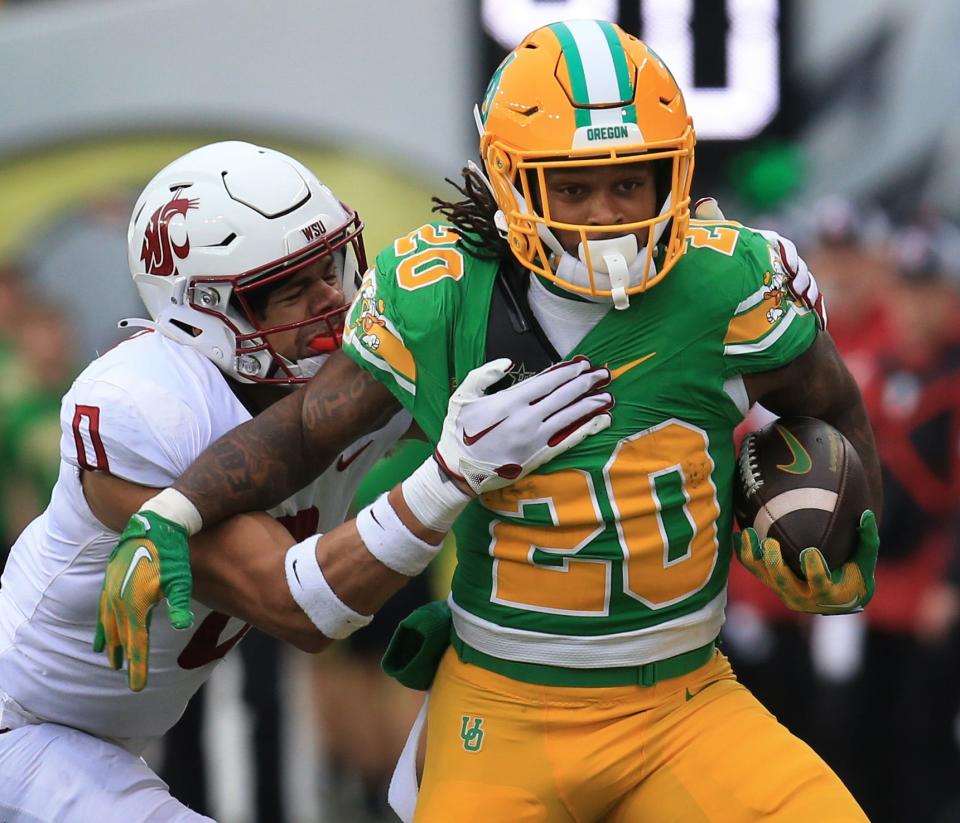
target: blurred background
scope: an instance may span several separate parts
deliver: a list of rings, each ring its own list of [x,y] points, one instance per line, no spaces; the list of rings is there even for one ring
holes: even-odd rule
[[[724,644],[742,678],[783,722],[814,746],[841,775],[874,821],[960,821],[958,734],[960,537],[960,229],[960,4],[950,0],[595,0],[406,0],[401,3],[225,0],[0,0],[0,504],[0,558],[23,526],[45,506],[57,471],[59,398],[79,369],[119,339],[118,319],[145,315],[127,272],[125,231],[134,196],[159,168],[191,147],[235,137],[274,146],[305,162],[365,219],[368,255],[429,218],[431,197],[477,152],[472,108],[504,53],[533,28],[568,16],[610,18],[648,41],[675,73],[699,132],[694,196],[716,195],[728,217],[794,238],[828,296],[830,330],[866,395],[883,459],[886,497],[877,596],[864,616],[798,619],[735,567]],[[374,622],[371,632],[314,659],[251,635],[221,667],[174,733],[148,757],[182,798],[226,823],[393,820],[384,806],[385,786],[420,698],[379,674],[378,659],[395,620],[420,601],[445,594],[450,556]],[[410,446],[379,467],[362,494],[387,488],[422,456]],[[747,425],[766,422],[756,410]]]

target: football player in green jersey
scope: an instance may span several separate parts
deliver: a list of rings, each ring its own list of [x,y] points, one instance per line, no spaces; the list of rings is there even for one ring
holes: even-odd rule
[[[582,357],[611,374],[612,423],[507,487],[475,461],[439,462],[444,472],[479,494],[456,521],[458,563],[447,608],[412,617],[388,655],[388,664],[411,683],[430,685],[426,764],[419,796],[395,794],[396,809],[416,821],[864,820],[863,812],[827,765],[774,719],[736,679],[714,643],[722,622],[731,551],[795,609],[831,613],[861,609],[872,596],[877,545],[874,513],[864,512],[855,557],[840,569],[828,570],[817,550],[805,553],[805,579],[782,565],[778,546],[748,529],[734,541],[731,504],[735,459],[732,431],[754,401],[777,413],[813,415],[834,424],[855,445],[868,474],[874,511],[880,507],[879,472],[871,430],[857,389],[825,331],[822,298],[790,243],[724,220],[691,220],[690,202],[695,136],[680,90],[657,54],[610,22],[578,19],[536,29],[500,65],[477,112],[483,168],[467,166],[458,202],[437,201],[447,221],[421,226],[383,250],[365,277],[349,314],[343,347],[303,390],[219,441],[176,482],[175,495],[142,516],[195,524],[265,507],[321,470],[350,441],[399,404],[409,409],[429,441],[439,444],[509,443],[508,423],[449,429],[450,397],[467,374],[493,358],[509,357],[515,366],[487,391],[519,383],[564,358]],[[390,554],[389,525],[370,550]]]

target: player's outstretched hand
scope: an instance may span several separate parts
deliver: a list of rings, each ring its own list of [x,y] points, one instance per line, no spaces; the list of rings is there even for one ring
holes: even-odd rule
[[[800,554],[800,562],[804,572],[804,578],[797,577],[784,561],[778,541],[769,537],[761,541],[753,528],[747,528],[733,539],[740,562],[755,576],[775,592],[787,607],[796,611],[824,614],[840,614],[861,611],[873,596],[875,589],[874,571],[876,567],[879,539],[875,515],[871,510],[862,512],[858,529],[858,545],[850,559],[838,569],[831,572],[821,552],[815,547],[805,548]]]
[[[476,495],[507,486],[594,434],[607,428],[612,420],[610,411],[614,403],[612,395],[602,389],[610,383],[610,372],[605,367],[595,368],[582,356],[553,366],[490,396],[484,392],[503,378],[512,368],[511,360],[503,358],[486,363],[470,372],[451,397],[435,456],[441,467],[457,481],[461,488],[468,487]]]
[[[786,275],[785,281],[788,289],[797,301],[815,314],[819,328],[826,329],[827,319],[826,305],[815,278],[798,252],[794,243],[773,230],[750,228],[763,237],[779,260]],[[693,216],[697,219],[711,221],[727,221],[715,198],[706,197],[698,200],[694,206]]]
[[[128,685],[132,691],[141,691],[147,683],[149,655],[149,627],[153,608],[165,596],[168,601],[170,623],[176,629],[188,629],[194,621],[190,605],[192,586],[187,529],[155,512],[142,510],[132,516],[108,562],[100,598],[97,627],[93,647],[96,652],[105,651],[113,669],[121,669],[125,656],[128,662]]]

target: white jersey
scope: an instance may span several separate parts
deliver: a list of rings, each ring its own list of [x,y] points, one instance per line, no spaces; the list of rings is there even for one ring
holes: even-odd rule
[[[13,548],[0,584],[0,727],[4,726],[3,712],[22,722],[53,722],[117,740],[135,750],[144,739],[163,734],[180,718],[188,701],[248,628],[241,620],[224,616],[194,601],[195,624],[189,631],[176,631],[169,625],[165,600],[157,606],[152,617],[148,686],[139,694],[128,690],[126,673],[111,670],[105,655],[92,650],[99,598],[107,560],[119,536],[101,524],[88,507],[80,483],[80,469],[105,471],[135,483],[158,487],[169,486],[209,444],[250,417],[217,367],[195,350],[148,331],[125,341],[85,368],[63,399],[61,410],[61,468],[48,509],[24,530]],[[402,412],[382,429],[353,443],[317,480],[270,512],[287,526],[297,541],[342,523],[360,479],[409,425],[410,418]]]

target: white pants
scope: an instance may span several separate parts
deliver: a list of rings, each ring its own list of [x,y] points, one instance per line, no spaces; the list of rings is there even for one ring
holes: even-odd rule
[[[0,735],[0,819],[6,823],[166,823],[212,823],[212,819],[195,813],[170,795],[168,787],[139,757],[114,744],[74,729],[48,723],[25,725]]]

